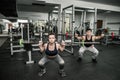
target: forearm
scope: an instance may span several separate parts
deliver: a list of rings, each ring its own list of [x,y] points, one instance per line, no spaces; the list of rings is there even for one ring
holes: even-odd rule
[[[60,51],[63,51],[65,48],[66,47],[61,45],[60,47]]]
[[[83,38],[80,36],[74,36],[79,40],[81,40]]]
[[[45,51],[44,50],[44,46],[39,46],[41,52]]]
[[[81,40],[82,38],[82,36],[79,36],[79,35],[75,33],[75,38],[78,38],[76,39]]]
[[[104,36],[96,36],[95,39],[100,39]]]

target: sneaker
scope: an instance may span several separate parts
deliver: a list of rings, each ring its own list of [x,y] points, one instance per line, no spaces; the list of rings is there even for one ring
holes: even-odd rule
[[[38,74],[40,77],[44,75],[46,73],[46,69],[42,69],[44,70],[41,70]]]
[[[82,60],[83,59],[79,57],[77,60],[77,62],[81,62]]]
[[[59,71],[59,73],[61,76],[62,77],[66,77],[67,76],[65,72],[66,71]]]
[[[96,59],[92,59],[92,62],[97,63],[97,60]]]

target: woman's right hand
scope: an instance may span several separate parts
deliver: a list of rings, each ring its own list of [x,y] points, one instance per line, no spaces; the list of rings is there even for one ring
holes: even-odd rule
[[[43,44],[43,42],[41,41],[39,41],[39,46],[42,46]]]

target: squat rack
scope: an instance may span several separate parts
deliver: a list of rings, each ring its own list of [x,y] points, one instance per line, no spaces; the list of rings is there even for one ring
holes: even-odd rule
[[[10,36],[9,34],[10,38],[10,45],[11,55],[12,57],[13,53],[20,52],[25,52],[26,50],[22,47],[24,46],[17,45],[13,45],[14,42],[17,43],[19,43],[19,41],[14,41],[13,40],[14,33],[13,35],[12,31],[12,27],[10,27]],[[28,20],[28,23],[26,23],[27,25],[27,35],[26,33],[27,37],[27,40],[23,42],[31,43],[30,42],[29,29],[29,19],[25,18],[21,18],[11,17],[7,17],[2,19],[21,19]],[[32,62],[31,50],[29,50],[27,51],[28,55],[28,59],[30,60],[26,61],[26,64],[30,64],[35,62],[33,60]],[[20,25],[21,29],[21,33],[18,35],[15,36],[21,36],[22,40],[23,38],[23,26]],[[15,49],[13,48],[21,48],[19,49],[13,50]],[[39,50],[35,50],[33,51],[37,51]],[[33,45],[32,44],[32,46],[33,46]]]
[[[73,48],[72,43],[76,42],[74,40],[75,36],[74,38],[75,26],[75,11],[78,11],[82,13],[81,16],[81,20],[80,18],[81,22],[80,20],[80,26],[83,28],[80,28],[84,30],[83,31],[84,35],[86,30],[86,24],[85,26],[86,20],[87,13],[86,15],[86,13],[91,11],[92,12],[94,13],[94,17],[93,28],[93,33],[97,32],[96,31],[97,21],[97,8],[89,8],[81,7],[73,5],[69,5],[71,6],[68,6],[62,9],[62,28],[63,32],[61,33],[65,34],[66,32],[65,33],[66,25],[65,27],[66,21],[65,20],[66,16],[66,12],[69,11],[71,11],[70,15],[71,13],[71,23],[70,21],[71,25],[69,25],[71,32],[68,34],[71,34],[71,39],[70,40],[66,40],[65,36],[64,38],[65,42],[69,43],[68,42],[71,44],[71,50],[65,49],[65,51],[66,51],[73,54]],[[80,32],[82,31],[81,29]]]

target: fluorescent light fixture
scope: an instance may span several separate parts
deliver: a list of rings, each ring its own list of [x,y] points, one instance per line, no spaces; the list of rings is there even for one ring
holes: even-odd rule
[[[66,14],[72,14],[72,11],[65,11]]]
[[[87,10],[87,12],[95,12],[95,10]]]
[[[24,20],[18,19],[17,21],[21,23],[28,23],[28,20]]]
[[[57,9],[60,7],[56,6],[53,8]]]
[[[75,9],[75,11],[83,12],[84,10]]]
[[[57,10],[53,10],[53,12],[58,13],[58,11]]]

